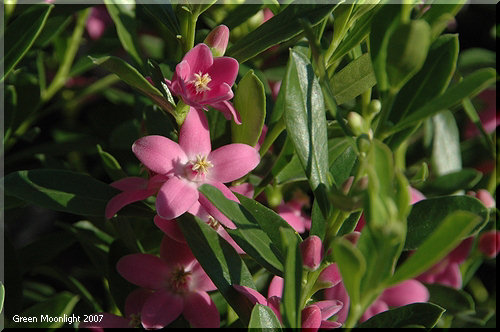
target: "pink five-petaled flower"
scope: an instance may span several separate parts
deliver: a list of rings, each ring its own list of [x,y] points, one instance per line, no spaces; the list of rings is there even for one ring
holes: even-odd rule
[[[87,328],[92,329],[95,331],[104,331],[105,328],[127,328],[138,327],[141,323],[140,316],[142,308],[144,304],[152,293],[150,290],[139,288],[130,293],[125,300],[125,316],[123,317],[108,313],[96,313],[103,316],[98,322],[83,322],[79,324],[79,328]]]
[[[164,328],[182,314],[191,325],[196,328],[218,328],[220,324],[219,312],[207,292],[217,289],[195,258],[186,244],[171,239],[165,236],[162,241],[160,249],[160,257],[149,254],[133,254],[122,257],[117,264],[117,270],[128,281],[141,287],[155,291],[146,300],[141,311],[141,321],[144,328],[149,329]]]
[[[206,209],[207,213],[228,227],[234,228],[233,224],[226,218],[202,195],[197,190],[199,186],[206,183],[215,186],[228,198],[237,201],[236,196],[223,184],[237,179],[245,175],[256,167],[260,160],[257,150],[247,144],[230,144],[211,151],[210,135],[207,120],[202,110],[191,108],[180,130],[179,144],[165,137],[153,135],[144,137],[138,140],[133,144],[132,149],[139,160],[149,169],[155,173],[165,175],[169,179],[160,187],[156,200],[157,214],[166,219],[174,219],[189,210],[197,210],[199,203]]]
[[[341,324],[337,322],[327,320],[332,316],[336,314],[343,306],[342,302],[335,300],[328,300],[324,301],[319,301],[306,306],[301,312],[301,327],[310,331],[316,331],[319,329],[329,329],[341,327]],[[280,304],[283,288],[283,281],[282,277],[274,276],[269,287],[267,299],[257,291],[246,286],[234,285],[233,286],[237,291],[244,295],[254,304],[258,303],[267,306],[271,308],[281,323],[282,319],[280,312]]]
[[[228,57],[219,57],[213,58],[210,48],[204,44],[199,44],[185,54],[183,59],[176,67],[175,72],[171,81],[165,80],[170,90],[175,94],[181,97],[184,103],[194,107],[206,109],[208,105],[222,112],[226,119],[234,119],[235,123],[241,124],[241,120],[240,115],[229,100],[234,96],[231,87],[234,83],[238,73],[239,65],[236,59]]]

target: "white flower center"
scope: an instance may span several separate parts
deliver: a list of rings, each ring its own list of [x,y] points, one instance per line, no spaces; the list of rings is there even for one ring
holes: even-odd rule
[[[212,80],[208,73],[202,74],[201,70],[199,73],[195,73],[194,76],[194,80],[190,81],[194,86],[197,94],[203,92],[208,91],[211,89],[208,87],[208,83]]]

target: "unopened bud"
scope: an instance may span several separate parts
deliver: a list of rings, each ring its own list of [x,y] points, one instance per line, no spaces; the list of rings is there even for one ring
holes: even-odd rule
[[[204,41],[204,42],[211,50],[214,57],[218,57],[223,56],[226,50],[228,44],[229,36],[229,30],[227,26],[223,25],[219,25],[208,34]]]
[[[304,268],[305,268],[311,271],[315,271],[320,266],[323,256],[323,248],[321,240],[317,235],[310,236],[301,243],[300,242],[300,247]]]
[[[500,234],[500,232],[496,230],[493,230],[482,234],[479,239],[479,243],[478,247],[480,251],[488,257],[490,258],[494,258],[498,254],[499,250]]]
[[[380,100],[376,99],[373,99],[368,106],[368,114],[373,117],[374,116],[380,112],[381,108],[381,104]]]
[[[361,115],[355,112],[350,112],[347,117],[348,123],[354,134],[357,136],[361,135],[364,131],[364,120]]]
[[[495,200],[492,196],[488,191],[484,189],[481,189],[477,191],[476,197],[488,208],[494,208],[495,206]]]

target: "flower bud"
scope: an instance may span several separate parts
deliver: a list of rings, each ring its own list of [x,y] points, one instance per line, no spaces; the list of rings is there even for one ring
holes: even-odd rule
[[[482,234],[479,239],[479,243],[478,247],[480,251],[488,257],[493,258],[497,255],[499,251],[500,233],[500,232],[496,230],[493,230]]]
[[[214,57],[218,57],[223,56],[226,50],[228,44],[229,36],[229,30],[227,26],[223,25],[219,25],[208,34],[203,43],[210,47],[210,49]]]
[[[319,289],[326,288],[330,288],[335,286],[341,282],[342,278],[340,272],[336,263],[333,263],[328,266],[322,270],[316,282],[316,287]]]
[[[355,112],[350,112],[347,116],[348,123],[354,134],[357,136],[361,135],[364,131],[364,120],[361,115]]]
[[[494,208],[495,206],[495,200],[492,196],[488,191],[484,189],[481,189],[477,191],[476,196],[487,208]]]
[[[380,100],[376,99],[372,99],[368,106],[368,111],[369,115],[373,117],[374,116],[380,112],[381,108],[381,104]]]
[[[311,271],[315,271],[320,266],[323,256],[323,249],[321,239],[315,235],[310,236],[300,244],[300,248],[304,267],[305,268]]]

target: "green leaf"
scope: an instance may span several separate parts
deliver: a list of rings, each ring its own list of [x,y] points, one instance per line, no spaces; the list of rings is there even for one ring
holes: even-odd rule
[[[444,312],[446,311],[439,306],[431,303],[415,303],[389,310],[372,317],[358,326],[360,328],[396,328],[413,327],[417,326],[419,327],[430,328],[434,327]]]
[[[481,218],[476,215],[469,212],[461,211],[455,211],[447,216],[443,221],[426,239],[420,246],[417,251],[402,264],[398,268],[387,286],[397,284],[403,281],[417,276],[431,267],[437,262],[444,257],[459,244],[461,240],[467,236],[479,223]]]
[[[461,73],[467,73],[481,68],[488,67],[496,67],[496,52],[487,49],[477,48],[469,48],[460,53],[458,61],[458,67]]]
[[[79,301],[79,297],[68,292],[61,292],[48,300],[34,305],[25,310],[20,316],[25,317],[32,317],[37,319],[30,323],[12,323],[11,327],[34,328],[60,328],[64,326],[71,327],[69,324],[69,318],[75,316],[70,316],[75,306]],[[53,319],[61,317],[61,320]],[[66,321],[63,321],[64,317],[66,317]],[[47,319],[51,317],[51,320]]]
[[[432,117],[433,129],[433,144],[431,160],[433,172],[437,175],[442,175],[457,171],[458,171],[462,168],[462,164],[460,148],[460,137],[457,125],[453,114],[449,111],[445,110]]]
[[[0,280],[0,314],[4,313],[3,312],[3,308],[5,296],[5,289],[3,284]]]
[[[275,179],[277,182],[277,184],[283,184],[291,182],[302,181],[306,181],[307,179],[298,156],[294,154],[292,158],[289,163],[288,163],[276,174]]]
[[[280,232],[282,236],[282,241],[285,245],[287,249],[284,270],[284,284],[282,304],[283,323],[286,328],[299,328],[301,325],[301,304],[302,278],[303,269],[302,266],[302,259],[298,241],[293,230],[289,229],[280,228]]]
[[[319,237],[323,241],[325,236],[326,228],[326,220],[322,213],[317,201],[318,200],[314,200],[311,213],[311,224],[310,235],[315,235]]]
[[[119,163],[110,153],[103,151],[100,145],[98,143],[97,148],[97,150],[102,162],[105,171],[111,179],[115,181],[123,178],[127,176],[127,175],[122,169]]]
[[[116,30],[120,41],[123,47],[140,66],[143,66],[143,61],[139,53],[139,50],[136,32],[137,28],[135,13],[135,4],[124,4],[116,3],[115,0],[104,0],[107,10],[111,17],[116,27]]]
[[[329,140],[329,157],[328,157],[330,165],[329,170],[332,175],[337,188],[340,188],[342,185],[349,177],[357,160],[357,153],[353,145],[353,141],[349,138],[341,138]]]
[[[334,8],[334,4],[308,5],[296,4],[298,5],[288,6],[281,12],[239,40],[227,51],[227,55],[236,59],[241,63],[264,51],[270,47],[290,39],[304,30],[299,22],[299,19],[308,20],[312,26],[317,24],[322,21],[324,17],[328,16]]]
[[[343,281],[350,298],[351,306],[355,307],[360,303],[361,293],[361,281],[364,275],[366,268],[366,262],[360,250],[347,240],[343,238],[338,238],[333,242],[332,247],[333,255],[341,273]]]
[[[163,97],[162,93],[152,85],[133,67],[121,59],[113,56],[105,56],[107,57],[95,58],[90,57],[94,63],[118,75],[124,82],[137,89],[149,97],[157,104],[165,110],[172,113],[175,107]]]
[[[328,171],[328,149],[325,107],[320,86],[309,60],[299,52],[291,50],[285,78],[285,121],[288,135],[294,144],[295,149],[313,191],[318,200],[324,214],[328,209],[329,204],[321,193],[329,187],[327,175]]]
[[[6,51],[0,60],[0,67],[3,67],[4,69],[0,82],[2,82],[5,78],[26,54],[33,44],[42,30],[51,11],[55,5],[39,4],[30,7],[6,27],[5,33],[0,40],[0,44],[8,46],[5,50]]]
[[[155,0],[149,0],[147,4],[141,3],[141,6],[145,11],[147,13],[153,17],[161,24],[165,26],[172,35],[174,37],[180,34],[180,30],[179,23],[175,14],[173,10],[170,2],[167,2]]]
[[[444,221],[456,211],[466,211],[480,218],[479,225],[483,225],[489,220],[489,213],[487,208],[477,199],[472,196],[448,196],[432,198],[420,201],[413,205],[407,220],[407,235],[404,250],[416,250]],[[473,232],[478,231],[478,227],[471,230]]]
[[[237,229],[226,229],[229,234],[245,252],[273,274],[282,275],[283,267],[282,263],[283,259],[279,249],[270,239],[246,208],[234,201],[228,199],[215,187],[205,184],[200,187],[199,191],[208,198],[209,201],[216,206],[218,210],[231,220],[236,225]]]
[[[135,253],[128,248],[119,238],[110,245],[106,263],[107,271],[106,276],[109,290],[114,302],[122,313],[124,313],[125,302],[127,297],[136,287],[122,277],[118,272],[116,268],[117,262],[123,257],[129,254]]]
[[[253,331],[280,331],[282,330],[280,322],[271,308],[258,303],[254,307],[252,311],[250,321],[248,327],[250,329]]]
[[[242,124],[239,125],[233,122],[231,124],[232,141],[235,143],[242,143],[254,146],[257,144],[263,128],[266,114],[266,98],[263,84],[254,73],[253,70],[249,70],[238,83],[235,93],[233,102],[236,109],[240,115]]]
[[[445,309],[448,314],[455,315],[460,313],[463,314],[470,314],[475,312],[475,305],[471,295],[462,290],[438,284],[427,284],[426,287],[428,288],[430,295],[429,302],[436,304],[440,306]]]
[[[436,39],[448,25],[451,19],[453,19],[463,6],[466,1],[464,0],[460,0],[458,1],[453,1],[452,3],[442,2],[438,4],[432,6],[422,15],[422,19],[427,21],[431,27],[432,33],[432,40]]]
[[[461,169],[461,170],[449,173],[441,176],[435,179],[427,181],[423,187],[423,191],[430,194],[441,194],[441,195],[454,193],[459,190],[470,189],[474,187],[478,183],[482,177],[482,173],[475,169]]]
[[[485,69],[481,69],[465,77],[463,80],[447,89],[443,94],[436,97],[427,102],[427,103],[410,114],[406,118],[399,122],[393,127],[389,129],[389,133],[395,133],[408,127],[417,125],[421,121],[443,110],[448,109],[461,102],[464,98],[474,96],[483,90],[495,81],[496,77],[496,70],[489,68]]]
[[[376,84],[376,80],[369,53],[366,53],[351,62],[332,77],[330,81],[337,104],[342,104],[353,99],[372,87]]]
[[[227,301],[245,324],[248,324],[253,306],[248,299],[233,288],[232,285],[241,285],[256,289],[248,268],[232,246],[220,237],[212,228],[202,221],[189,214],[185,214],[178,218],[178,224],[185,237],[190,248],[204,270]]]
[[[425,62],[430,44],[430,39],[431,31],[429,26],[425,20],[415,20],[408,23],[403,23],[394,30],[389,39],[387,47],[387,63],[386,67],[388,82],[392,88],[399,89],[417,72],[418,72]]]
[[[53,210],[83,215],[98,216],[104,216],[105,207],[108,201],[115,195],[119,193],[119,191],[102,182],[83,174],[64,170],[37,169],[26,171],[18,171],[7,175],[4,179],[5,193],[20,198],[33,204],[45,207]]]
[[[372,60],[374,72],[377,80],[377,88],[381,91],[386,91],[389,87],[388,77],[386,69],[387,63],[387,54],[389,41],[392,34],[398,25],[400,20],[401,6],[393,4],[387,4],[380,8],[372,20],[370,37],[369,41],[370,45],[370,53]]]
[[[226,25],[231,32],[235,28],[244,23],[256,14],[262,9],[262,5],[257,3],[250,4],[241,3],[243,4],[238,4],[235,8],[228,12],[221,24]]]
[[[293,228],[282,218],[275,212],[262,204],[241,194],[235,193],[241,204],[254,218],[276,246],[280,249],[281,257],[285,257],[286,253],[286,246],[283,241],[279,230],[281,228],[293,230]],[[300,243],[302,240],[299,234],[295,231],[295,237]]]

